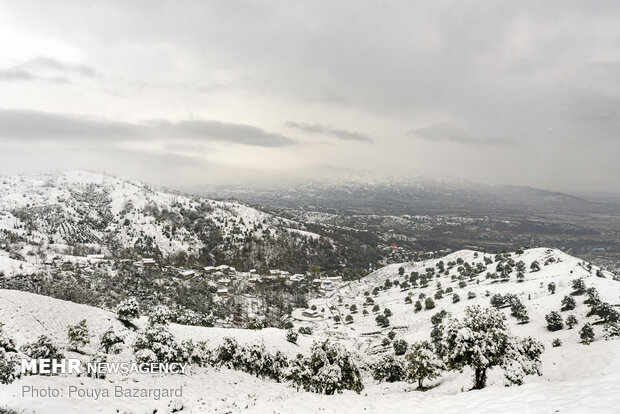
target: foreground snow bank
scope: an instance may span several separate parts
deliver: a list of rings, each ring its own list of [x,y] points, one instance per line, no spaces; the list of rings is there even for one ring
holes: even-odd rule
[[[200,370],[189,376],[138,376],[108,381],[69,377],[26,377],[8,386],[0,386],[0,409],[9,408],[20,412],[54,414],[113,413],[168,413],[177,411],[191,413],[340,413],[383,413],[387,412],[412,413],[440,413],[444,414],[468,412],[477,413],[617,413],[620,405],[620,374],[565,381],[545,381],[533,382],[520,387],[491,387],[483,390],[445,394],[437,388],[426,392],[415,391],[412,385],[403,383],[371,385],[360,395],[350,392],[338,395],[329,396],[296,391],[287,385],[259,379],[244,373],[224,369],[220,371],[210,370]],[[82,389],[107,388],[112,396],[114,386],[146,388],[183,388],[183,398],[145,399],[119,398],[36,398],[22,397],[22,387],[29,386],[41,388],[54,387],[67,391],[72,385]]]

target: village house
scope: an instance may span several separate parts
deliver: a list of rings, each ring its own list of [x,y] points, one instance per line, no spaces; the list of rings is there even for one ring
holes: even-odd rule
[[[319,312],[315,310],[311,310],[307,309],[302,312],[302,316],[312,318],[316,318],[320,317],[320,316]]]
[[[194,270],[182,270],[178,273],[178,277],[183,280],[187,280],[192,279],[195,275],[196,274]]]

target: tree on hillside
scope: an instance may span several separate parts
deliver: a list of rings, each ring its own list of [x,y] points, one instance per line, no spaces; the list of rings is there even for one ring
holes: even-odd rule
[[[182,350],[172,334],[165,325],[151,325],[139,333],[133,345],[134,352],[137,362],[141,363],[162,362],[178,362],[182,360]]]
[[[59,360],[64,358],[64,356],[57,346],[53,343],[50,338],[44,335],[40,335],[36,342],[28,343],[20,347],[20,351],[28,356],[33,359],[55,359]]]
[[[3,324],[0,322],[0,384],[10,384],[21,376],[21,373],[19,369],[19,361],[16,353],[17,351],[14,341],[3,332]]]
[[[530,266],[530,268],[531,272],[535,272],[540,271],[540,265],[538,261],[533,261]]]
[[[124,340],[121,336],[117,335],[113,328],[114,327],[109,327],[102,335],[100,339],[100,348],[103,352],[108,353],[112,352],[113,353],[119,353],[121,349],[120,344],[124,344]]]
[[[556,284],[554,282],[550,282],[547,286],[547,288],[550,294],[554,294],[556,290]]]
[[[139,317],[139,306],[137,300],[133,297],[129,297],[121,302],[118,306],[116,310],[118,319],[122,321],[128,322]]]
[[[444,363],[434,352],[430,343],[426,341],[413,343],[405,356],[409,378],[417,381],[420,389],[423,387],[423,381],[426,379],[431,380],[438,377],[444,368]]]
[[[286,333],[286,340],[296,345],[298,337],[298,333],[291,329],[289,329]]]
[[[332,395],[337,392],[341,393],[344,389],[352,390],[359,394],[363,388],[361,374],[350,354],[339,344],[327,341],[313,343],[309,358],[298,355],[297,359],[292,361],[287,378],[299,387],[303,387],[307,391]]]
[[[566,320],[566,323],[568,327],[568,329],[572,329],[574,326],[578,324],[578,321],[575,315],[573,314],[569,314]]]
[[[383,356],[381,360],[371,366],[373,377],[376,381],[389,382],[405,381],[407,377],[407,373],[404,362],[400,359],[388,354]]]
[[[592,327],[590,323],[585,323],[579,332],[581,343],[588,345],[592,342],[594,341],[595,335]]]
[[[601,318],[603,323],[618,322],[620,321],[620,313],[616,310],[614,306],[606,302],[602,302],[600,300],[592,305],[591,304],[591,308],[587,315],[588,317],[593,315],[597,316]]]
[[[379,326],[384,328],[389,326],[390,323],[388,318],[386,316],[382,315],[378,315],[375,319],[376,322]]]
[[[545,316],[545,318],[547,322],[547,329],[550,331],[554,331],[561,330],[563,327],[563,321],[562,317],[560,313],[556,311],[551,312]]]
[[[576,305],[576,301],[573,296],[565,295],[561,302],[561,311],[566,311],[575,309]]]
[[[400,356],[400,355],[404,355],[406,352],[408,347],[408,343],[403,339],[397,339],[392,344],[394,349],[395,355]]]
[[[577,279],[572,280],[572,286],[574,290],[573,294],[576,295],[581,295],[585,293],[586,293],[586,288],[584,280],[581,278]]]
[[[160,324],[164,325],[168,323],[171,319],[173,315],[171,310],[167,306],[163,305],[158,305],[153,308],[149,314],[149,322],[151,325]]]
[[[68,332],[67,334],[69,342],[69,346],[78,351],[82,347],[90,343],[89,332],[87,326],[86,320],[84,319],[77,324],[72,326],[68,326]]]
[[[487,373],[489,369],[498,366],[504,370],[506,380],[512,384],[520,384],[525,375],[541,374],[541,364],[540,357],[544,349],[541,343],[531,338],[520,339],[511,335],[507,328],[504,313],[494,308],[481,309],[478,305],[466,308],[465,316],[462,320],[452,319],[439,326],[439,331],[436,335],[436,340],[440,345],[438,350],[449,368],[459,370],[469,365],[474,372],[474,389],[480,389],[486,387]]]

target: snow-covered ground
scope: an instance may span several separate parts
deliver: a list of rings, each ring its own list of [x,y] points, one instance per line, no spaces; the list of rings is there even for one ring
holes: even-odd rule
[[[122,247],[133,247],[137,243],[151,242],[165,255],[181,251],[194,252],[204,246],[198,234],[182,225],[184,218],[192,210],[191,222],[200,219],[211,223],[221,232],[221,237],[235,245],[241,245],[248,235],[261,239],[267,230],[272,237],[291,234],[298,239],[318,239],[320,235],[305,230],[302,223],[278,217],[237,202],[212,200],[200,197],[181,194],[135,181],[82,171],[69,171],[60,173],[36,174],[0,177],[0,229],[23,238],[24,243],[53,256],[57,250],[78,244],[87,244],[106,253],[106,237],[113,237]],[[11,272],[13,265],[0,261],[0,271]],[[34,262],[35,256],[25,258],[25,262]]]
[[[369,295],[382,313],[385,308],[391,309],[390,327],[378,328],[373,312],[363,317],[365,292],[384,284],[386,279],[399,280],[398,269],[403,266],[406,275],[413,271],[422,273],[442,260],[446,263],[460,259],[469,263],[483,262],[485,254],[464,250],[440,259],[386,266],[359,282],[351,282],[321,298],[311,301],[319,310],[325,309],[326,318],[318,320],[295,320],[295,329],[301,326],[313,327],[313,335],[300,335],[296,345],[286,341],[284,330],[271,328],[257,331],[170,325],[176,339],[206,340],[210,346],[217,346],[225,336],[234,337],[240,343],[264,343],[268,349],[279,349],[291,358],[298,353],[307,354],[314,339],[333,338],[355,354],[360,366],[376,360],[382,355],[393,353],[392,348],[381,344],[391,329],[395,330],[397,339],[411,341],[429,339],[431,316],[443,308],[458,318],[472,304],[489,306],[490,295],[497,293],[517,295],[525,306],[531,319],[528,324],[519,324],[506,310],[509,329],[517,336],[532,336],[543,342],[546,349],[542,356],[542,376],[526,377],[524,386],[505,387],[500,370],[490,372],[487,389],[471,391],[471,371],[447,372],[437,379],[427,382],[429,390],[419,391],[413,383],[377,383],[366,373],[364,377],[365,388],[359,395],[349,391],[331,396],[298,391],[288,384],[257,378],[245,373],[223,369],[193,367],[189,375],[151,375],[111,376],[104,380],[68,376],[48,377],[34,376],[24,377],[10,385],[0,386],[0,406],[24,412],[49,413],[153,413],[183,412],[202,413],[401,413],[616,413],[620,411],[620,340],[604,340],[601,325],[594,325],[595,341],[589,345],[580,344],[578,330],[587,321],[594,322],[595,318],[586,316],[588,308],[582,295],[575,296],[577,307],[561,315],[575,314],[579,321],[578,327],[551,332],[547,330],[544,316],[552,310],[559,310],[562,298],[572,292],[572,279],[583,278],[587,287],[596,287],[602,300],[615,305],[620,302],[620,283],[607,271],[596,277],[597,268],[588,269],[587,264],[558,250],[539,248],[512,255],[515,261],[523,261],[527,269],[523,282],[517,282],[514,272],[508,282],[494,282],[483,273],[478,277],[479,283],[470,282],[461,289],[452,278],[456,270],[432,280],[427,288],[406,290],[394,287]],[[0,318],[6,333],[20,345],[44,333],[65,347],[67,326],[85,318],[91,334],[91,344],[85,348],[86,353],[94,354],[100,334],[111,325],[126,336],[126,344],[130,344],[135,333],[124,328],[111,312],[24,292],[0,290]],[[52,399],[21,397],[23,386],[54,387],[67,391],[69,386],[106,389],[113,395],[114,386],[149,388],[183,388],[183,398],[148,399],[112,398],[101,399],[70,397]],[[462,299],[453,304],[451,293],[436,301],[435,309],[415,312],[412,304],[405,304],[405,298],[413,291],[414,303],[421,291],[432,297],[438,280],[445,290],[449,285]],[[351,324],[335,323],[333,316],[338,314],[344,319],[353,303],[358,309]],[[116,359],[131,360],[132,354],[128,347]],[[540,271],[530,272],[530,264],[536,260],[542,265]],[[551,347],[553,338],[562,339],[562,347]],[[546,289],[550,281],[557,285],[553,295]],[[476,298],[467,299],[467,292],[475,292]],[[146,324],[144,317],[136,323],[140,327]],[[495,271],[495,262],[486,271]]]
[[[461,387],[466,390],[469,385],[469,377],[458,374],[449,374],[436,381],[437,387],[424,392],[416,390],[414,385],[405,383],[381,384],[370,383],[360,395],[349,391],[333,396],[320,395],[296,390],[285,384],[259,379],[248,374],[232,370],[194,369],[190,375],[176,375],[160,376],[140,375],[104,380],[70,377],[48,377],[36,376],[26,377],[8,386],[0,386],[0,406],[30,413],[72,414],[95,413],[171,413],[176,408],[188,413],[372,413],[501,413],[617,413],[620,406],[620,348],[616,342],[594,342],[586,351],[578,348],[558,356],[556,363],[566,365],[567,370],[577,368],[577,372],[568,373],[566,379],[533,378],[520,387],[491,386],[483,390],[461,392]],[[68,392],[69,386],[94,389],[106,388],[112,396],[116,385],[124,387],[157,388],[183,388],[183,398],[167,398],[157,401],[152,399],[106,398],[41,398],[21,397],[22,387],[29,386],[40,388],[54,387]],[[590,371],[590,375],[584,375],[588,363],[598,355],[606,355],[607,373]]]

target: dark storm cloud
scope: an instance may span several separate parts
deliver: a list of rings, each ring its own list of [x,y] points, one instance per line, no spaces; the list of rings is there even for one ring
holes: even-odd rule
[[[284,125],[288,127],[296,129],[308,134],[316,134],[330,136],[342,140],[352,141],[373,142],[373,140],[367,135],[357,132],[340,129],[337,129],[327,125],[302,123],[291,121],[287,121]]]
[[[208,120],[188,120],[176,121],[162,120],[150,121],[141,124],[106,120],[79,116],[68,114],[61,114],[27,110],[18,110],[0,109],[0,139],[56,140],[61,141],[72,140],[89,141],[112,140],[117,141],[144,140],[154,138],[172,138],[202,141],[214,141],[266,147],[279,147],[294,144],[293,140],[282,135],[267,132],[253,126]]]
[[[406,135],[413,137],[419,137],[432,142],[443,142],[464,144],[471,145],[506,145],[511,143],[510,141],[498,138],[480,137],[469,134],[452,125],[444,123],[437,123],[425,128],[409,131]]]

